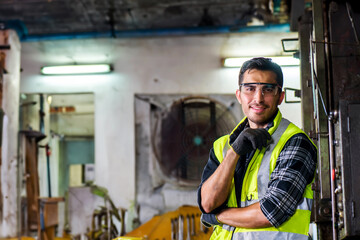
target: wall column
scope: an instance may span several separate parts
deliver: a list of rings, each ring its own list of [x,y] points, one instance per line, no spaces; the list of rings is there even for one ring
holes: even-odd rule
[[[19,95],[20,73],[20,51],[21,47],[19,39],[15,31],[11,30],[0,31],[0,46],[10,46],[10,49],[0,50],[0,54],[4,59],[4,71],[1,79],[2,83],[2,96],[1,107],[4,113],[2,121],[1,161],[0,174],[1,194],[0,194],[2,206],[0,206],[0,238],[5,237],[16,237],[20,231],[20,227],[18,207],[20,197],[18,193],[18,158],[17,154],[18,148],[19,112]]]

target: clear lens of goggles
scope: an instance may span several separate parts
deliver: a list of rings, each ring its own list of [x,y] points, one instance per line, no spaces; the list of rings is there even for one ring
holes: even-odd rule
[[[263,96],[275,96],[278,92],[279,87],[281,89],[277,84],[263,83],[244,83],[240,84],[240,91],[247,95],[252,95],[256,94],[258,90],[261,90]]]

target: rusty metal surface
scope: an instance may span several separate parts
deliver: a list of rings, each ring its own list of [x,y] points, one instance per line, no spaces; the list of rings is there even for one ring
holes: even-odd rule
[[[313,135],[311,134],[314,130],[314,111],[313,98],[311,86],[311,71],[309,55],[310,50],[310,46],[309,41],[312,28],[312,20],[311,11],[307,9],[301,17],[299,24],[299,32],[300,54],[301,80],[301,97],[302,119],[302,123],[303,129],[309,136]]]
[[[301,96],[302,118],[303,129],[305,133],[307,133],[314,142],[317,143],[317,138],[315,126],[313,97],[310,60],[309,51],[310,53],[310,35],[313,25],[312,13],[310,9],[306,9],[300,19],[298,26],[299,34],[301,69]],[[320,174],[316,174],[315,181],[312,187],[314,191],[314,204],[312,214],[312,221],[316,222],[320,231],[319,235],[323,236],[328,233],[328,228],[331,228],[331,203],[329,198],[321,198],[321,185],[319,177],[322,176],[326,176],[327,172],[324,172]]]
[[[356,1],[313,1],[313,35],[311,39],[310,53],[312,65],[312,84],[314,104],[315,132],[309,136],[316,137],[319,152],[318,173],[317,178],[313,187],[315,191],[315,201],[314,210],[315,220],[318,224],[320,239],[358,239],[360,235],[360,211],[357,207],[360,203],[360,188],[356,186],[360,179],[360,164],[358,160],[360,137],[360,50],[360,9]],[[313,133],[311,124],[305,125],[305,130]],[[305,87],[307,77],[305,72],[302,77]],[[309,115],[309,108],[303,108],[304,113]],[[306,38],[306,32],[300,32],[301,37]],[[304,101],[309,103],[309,99],[304,97]],[[307,97],[309,93],[302,92]],[[305,63],[307,59],[302,59]],[[331,223],[327,222],[330,218]]]
[[[324,9],[321,1],[313,1],[313,7],[314,34],[312,37],[312,50],[311,57],[316,60],[316,64],[314,61],[314,71],[316,75],[312,80],[314,85],[316,85],[315,90],[313,86],[316,102],[315,111],[315,119],[316,117],[315,125],[316,129],[315,130],[318,140],[318,160],[320,184],[320,199],[330,199],[329,163],[328,158],[329,160],[328,153],[329,153],[328,142],[327,115],[324,110],[320,96],[321,93],[326,108],[328,107],[327,100],[327,90],[328,88],[326,71],[325,52],[324,44],[316,42],[325,38],[324,33]]]
[[[342,2],[333,2],[330,4],[329,15],[330,25],[329,29],[330,33],[330,43],[329,43],[331,50],[332,71],[333,85],[332,87],[335,103],[340,99],[351,101],[360,101],[360,46],[357,38],[360,33],[360,16],[359,12],[360,8],[356,4],[352,4],[348,1]],[[352,21],[354,22],[354,29],[352,25]]]
[[[337,157],[336,181],[337,185],[336,193],[337,215],[338,229],[341,239],[348,237],[360,237],[360,208],[358,207],[360,202],[360,188],[357,186],[360,181],[360,164],[359,160],[360,150],[359,146],[360,142],[360,103],[352,103],[341,99],[339,115],[340,113],[339,132],[337,137],[339,140],[336,145]]]
[[[334,199],[336,206],[336,230],[338,231],[340,239],[356,238],[360,237],[360,209],[354,206],[359,206],[360,202],[360,189],[357,185],[360,181],[360,165],[358,159],[359,153],[360,133],[360,93],[360,44],[359,40],[360,28],[360,9],[358,5],[355,1],[330,1],[328,14],[329,22],[329,38],[327,45],[329,48],[329,52],[331,67],[330,75],[331,83],[330,90],[332,98],[334,111],[339,111],[339,122],[335,122],[334,140],[336,165],[334,168],[334,177],[336,188],[334,191],[336,195]]]
[[[20,1],[2,0],[0,6],[0,21],[5,27],[17,29],[20,38],[43,36],[67,34],[91,35],[94,37],[115,36],[118,31],[137,31],[154,29],[165,30],[173,28],[218,27],[231,26],[235,29],[246,26],[254,18],[264,21],[265,24],[284,23],[288,22],[290,4],[286,1],[277,1],[278,6],[274,6],[272,11],[268,0],[233,0],[229,1],[217,0],[130,0],[117,1],[113,0],[88,0],[80,1],[58,0],[32,0]]]
[[[331,239],[335,240],[333,235],[335,234],[332,221],[331,220],[332,211],[330,181],[329,150],[328,139],[327,119],[328,99],[327,89],[328,89],[326,70],[326,61],[325,48],[324,44],[319,42],[325,40],[324,14],[323,1],[313,1],[312,13],[313,15],[313,32],[309,39],[310,49],[310,66],[313,104],[314,110],[313,114],[307,117],[314,117],[310,121],[314,120],[314,130],[310,132],[310,136],[316,139],[318,150],[318,167],[315,184],[313,188],[315,190],[314,199],[314,214],[315,222],[321,223],[318,226],[320,239]]]

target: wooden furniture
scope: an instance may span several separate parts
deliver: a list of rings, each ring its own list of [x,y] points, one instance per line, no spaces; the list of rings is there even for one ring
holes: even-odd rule
[[[25,157],[25,168],[27,211],[27,231],[37,231],[38,239],[43,240],[53,240],[55,237],[55,229],[58,222],[58,202],[65,200],[62,198],[40,198],[38,168],[38,142],[46,137],[45,135],[37,131],[20,131],[21,142]]]
[[[20,131],[21,140],[21,144],[24,152],[25,166],[26,191],[27,199],[27,229],[30,231],[34,231],[38,230],[38,235],[41,235],[38,226],[40,222],[40,218],[39,203],[38,198],[40,193],[39,188],[38,165],[38,142],[46,137],[45,135],[39,132],[35,131]]]
[[[64,198],[39,198],[40,223],[40,228],[41,232],[40,235],[40,239],[45,240],[53,240],[55,237],[55,231],[56,227],[58,224],[58,202],[64,201]]]

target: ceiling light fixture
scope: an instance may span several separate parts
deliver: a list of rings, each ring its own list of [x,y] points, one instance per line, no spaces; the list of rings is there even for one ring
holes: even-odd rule
[[[67,75],[86,74],[91,74],[108,73],[112,71],[113,70],[110,64],[88,64],[86,65],[71,65],[51,66],[46,66],[41,68],[41,74],[46,75]]]
[[[299,59],[297,59],[291,56],[270,56],[266,58],[271,58],[273,62],[274,62],[281,66],[299,66],[300,62]],[[227,58],[224,58],[222,62],[223,63],[223,67],[233,68],[236,67],[241,67],[244,62],[248,60],[252,59],[252,57],[231,57]]]

